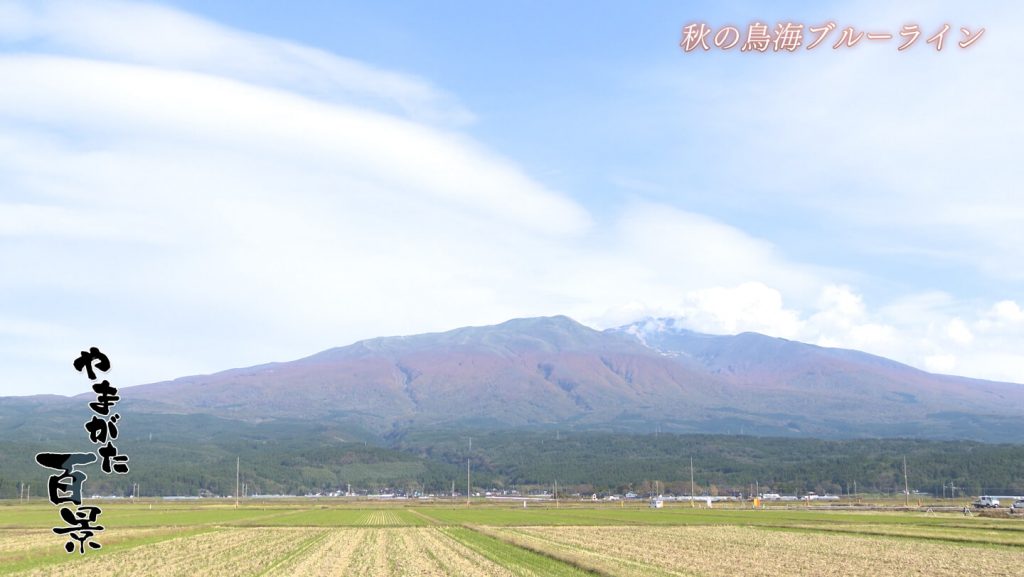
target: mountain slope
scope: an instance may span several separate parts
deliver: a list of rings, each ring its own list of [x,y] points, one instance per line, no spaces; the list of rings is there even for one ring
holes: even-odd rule
[[[853,350],[822,347],[754,333],[725,336],[700,334],[678,327],[672,319],[649,319],[610,331],[632,336],[649,347],[675,359],[694,370],[702,370],[727,382],[737,392],[755,395],[765,400],[764,409],[798,395],[805,406],[829,412],[829,407],[839,410],[854,404],[868,407],[878,415],[899,420],[913,414],[944,412],[1019,414],[1024,386],[933,374],[884,358]]]
[[[412,425],[443,424],[503,427],[516,426],[594,425],[613,422],[631,413],[666,417],[669,409],[695,417],[687,399],[700,399],[702,405],[722,400],[722,387],[716,378],[671,361],[625,335],[595,331],[564,317],[512,320],[497,326],[464,328],[437,334],[373,339],[330,350],[293,362],[272,364],[127,389],[124,396],[159,403],[164,411],[170,405],[179,411],[197,410],[244,417],[301,416],[359,421],[379,432]]]

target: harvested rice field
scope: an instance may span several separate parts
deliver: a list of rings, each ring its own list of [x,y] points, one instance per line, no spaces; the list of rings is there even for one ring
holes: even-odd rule
[[[104,531],[96,537],[104,548],[80,554],[64,553],[64,539],[48,529],[46,511],[57,521],[56,509],[35,506],[0,506],[0,575],[35,576],[110,575],[197,576],[448,576],[717,576],[864,575],[883,576],[1024,575],[1024,521],[904,512],[882,513],[669,509],[656,511],[599,507],[560,509],[538,507],[530,511],[484,504],[467,506],[405,506],[343,503],[315,506],[299,502],[246,505],[238,509],[226,504],[104,504]]]

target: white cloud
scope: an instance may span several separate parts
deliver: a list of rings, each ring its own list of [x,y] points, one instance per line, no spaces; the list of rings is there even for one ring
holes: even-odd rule
[[[970,344],[974,339],[974,335],[964,322],[964,321],[959,318],[953,318],[947,325],[946,333],[950,339],[959,344],[964,345]]]
[[[716,333],[735,333],[749,331],[768,333],[783,337],[794,337],[798,335],[802,324],[796,311],[784,309],[781,292],[760,283],[746,283],[733,288],[717,288],[707,289],[688,294],[684,300],[684,311],[687,307],[693,312],[683,314],[701,331]]]
[[[226,147],[255,156],[271,156],[278,162],[332,161],[336,170],[406,189],[414,187],[441,201],[481,209],[493,215],[556,232],[577,232],[587,225],[588,217],[582,209],[530,181],[508,162],[487,153],[464,138],[392,117],[340,105],[328,106],[296,96],[201,75],[145,69],[133,66],[46,57],[0,57],[0,71],[9,81],[0,92],[0,107],[13,125],[31,121],[62,125],[62,130],[106,134],[120,145],[167,146],[168,140],[183,145],[198,141],[205,146]],[[72,162],[85,161],[80,154]]]
[[[992,322],[992,312],[997,309],[1013,309],[1000,303],[988,308],[967,306],[941,294],[926,293],[907,297],[898,302],[874,309],[864,305],[859,296],[854,294],[861,307],[852,307],[853,315],[836,315],[836,309],[825,310],[812,316],[806,324],[802,339],[825,345],[859,349],[885,356],[931,371],[1013,382],[1024,382],[1024,371],[1018,344],[1024,336],[1024,326],[1010,327]]]
[[[418,78],[376,68],[320,50],[277,39],[231,29],[171,8],[149,3],[137,3],[115,0],[95,0],[88,2],[57,0],[38,2],[6,0],[0,4],[0,41],[31,44],[35,48],[41,43],[47,53],[67,53],[91,58],[143,65],[164,69],[204,73],[268,87],[276,87],[329,101],[383,107],[388,111],[400,111],[422,121],[464,124],[472,120],[472,115],[449,95]]]
[[[690,292],[683,296],[677,316],[685,318],[688,326],[694,330],[707,333],[730,334],[752,331],[790,338],[798,337],[802,324],[798,312],[784,308],[781,292],[758,282],[750,282],[733,287],[717,287]]]
[[[930,372],[942,374],[948,374],[953,372],[957,365],[957,360],[955,356],[939,354],[940,355],[930,355],[925,358],[925,368]]]
[[[666,317],[679,319],[682,325],[691,330],[714,334],[734,334],[742,332],[758,332],[792,339],[801,333],[803,322],[798,311],[784,308],[781,292],[758,282],[749,282],[732,287],[712,287],[680,293],[659,303],[633,301],[606,311],[598,318],[590,321],[594,325],[606,328],[623,325],[645,317],[658,318]]]
[[[753,282],[759,282],[778,288],[791,295],[809,296],[816,290],[822,275],[833,272],[791,261],[779,252],[773,244],[727,224],[703,215],[660,204],[634,202],[624,210],[616,226],[616,243],[611,252],[633,263],[640,263],[657,274],[660,280],[669,284],[676,292],[718,286],[730,286]]]
[[[834,328],[848,329],[856,323],[862,321],[865,315],[865,307],[861,296],[855,293],[847,286],[828,285],[824,288],[818,302],[819,312],[815,314],[813,321],[820,324],[828,325]]]
[[[1005,300],[997,303],[992,307],[991,314],[996,320],[1011,323],[1017,323],[1024,322],[1024,311],[1015,301],[1009,300]]]

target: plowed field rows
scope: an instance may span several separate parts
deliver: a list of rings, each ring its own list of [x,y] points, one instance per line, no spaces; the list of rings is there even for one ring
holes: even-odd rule
[[[716,526],[686,527],[534,527],[494,529],[487,531],[523,547],[540,551],[612,574],[628,576],[679,575],[776,577],[798,575],[901,576],[1024,575],[1024,551],[1016,548],[995,548],[823,532],[780,530],[755,527]]]
[[[0,526],[0,575],[71,577],[75,575],[181,577],[269,576],[351,576],[584,577],[591,575],[635,577],[718,576],[948,576],[971,575],[1024,576],[1024,521],[1013,519],[967,519],[957,516],[736,511],[723,513],[677,510],[663,516],[655,512],[590,509],[525,511],[505,508],[417,507],[319,507],[314,509],[290,508],[198,510],[194,516],[188,509],[149,512],[139,508],[111,506],[111,524],[97,538],[104,548],[83,555],[63,553],[64,539],[39,526],[32,508],[8,508],[3,512],[29,515],[8,518],[6,527]],[[116,522],[131,519],[127,527]]]

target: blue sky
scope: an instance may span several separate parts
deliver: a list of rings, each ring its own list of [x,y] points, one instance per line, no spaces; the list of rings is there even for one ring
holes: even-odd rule
[[[73,393],[85,390],[69,369],[75,351],[95,344],[109,351],[123,386],[300,356],[366,337],[432,331],[534,315],[567,314],[598,329],[652,316],[676,316],[693,329],[720,334],[750,330],[819,344],[863,349],[933,371],[1024,382],[1023,204],[1020,199],[1023,88],[1014,57],[1024,11],[1012,3],[757,3],[646,2],[642,3],[46,2],[0,1],[0,244],[0,362],[10,375],[0,394]],[[896,32],[914,22],[928,35],[948,21],[953,30],[942,53],[923,43],[901,54],[893,44],[787,54],[681,53],[680,27],[692,21],[743,26],[756,19]],[[967,51],[955,47],[959,26],[987,30]]]

